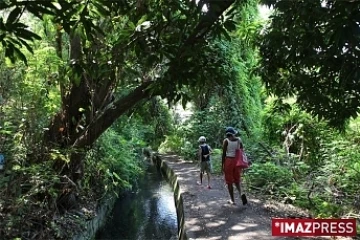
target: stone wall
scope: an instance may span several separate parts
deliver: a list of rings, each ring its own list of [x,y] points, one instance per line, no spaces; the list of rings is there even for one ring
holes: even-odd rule
[[[94,239],[97,232],[105,223],[108,216],[111,212],[117,199],[116,196],[111,196],[106,199],[100,206],[97,210],[96,216],[90,220],[85,222],[83,232],[79,233],[72,238],[74,240],[89,240]]]

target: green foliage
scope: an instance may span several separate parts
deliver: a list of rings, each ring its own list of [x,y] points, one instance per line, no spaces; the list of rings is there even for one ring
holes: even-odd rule
[[[116,129],[130,128],[137,132],[132,134],[138,138],[149,144],[149,147],[155,150],[160,146],[161,142],[165,140],[165,136],[173,131],[173,120],[171,116],[167,107],[162,99],[155,97],[143,104],[136,106],[133,110],[132,115],[127,119],[128,123],[131,122],[131,126],[122,125],[117,123],[115,126]],[[121,130],[124,134],[129,135],[125,130]],[[125,123],[125,117],[124,117],[122,122]]]
[[[2,16],[0,19],[0,32],[1,30],[0,40],[5,49],[5,54],[13,63],[18,58],[22,60],[26,63],[27,59],[21,48],[25,47],[29,52],[33,53],[33,47],[28,43],[36,40],[40,40],[41,36],[29,29],[29,24],[25,21],[30,19],[29,13],[41,20],[47,15],[53,17],[54,21],[61,24],[66,32],[70,33],[77,28],[81,28],[89,39],[95,38],[98,33],[104,33],[98,26],[94,24],[94,20],[107,16],[111,13],[111,9],[115,9],[118,11],[124,11],[128,6],[126,2],[120,2],[97,0],[80,2],[71,0],[69,1],[56,1],[58,0],[37,2],[29,1],[8,1],[6,0],[1,2],[0,11],[8,13],[6,20]]]
[[[96,190],[97,194],[106,195],[113,190],[116,195],[120,188],[122,190],[130,188],[135,183],[137,178],[141,173],[141,160],[138,149],[139,147],[144,146],[144,143],[139,145],[139,143],[126,139],[118,133],[111,129],[109,129],[99,140],[93,150],[88,153],[88,155],[86,175],[84,179],[84,190],[90,192]],[[95,185],[99,187],[94,188]]]
[[[251,188],[252,187],[260,188],[266,186],[265,190],[269,193],[292,186],[291,185],[294,181],[291,174],[290,170],[285,167],[278,166],[270,162],[264,164],[260,164],[254,163],[251,167],[247,172]]]
[[[180,154],[189,160],[197,160],[198,138],[203,134],[214,151],[211,158],[214,173],[221,173],[221,148],[225,127],[232,126],[240,130],[240,135],[254,163],[245,173],[251,187],[273,197],[311,209],[319,216],[342,216],[359,213],[359,201],[360,162],[358,121],[353,121],[343,136],[329,129],[326,124],[305,113],[302,109],[328,119],[332,125],[340,125],[358,111],[357,81],[347,81],[356,78],[353,38],[336,30],[343,17],[350,27],[354,17],[345,15],[358,3],[345,4],[335,0],[330,7],[315,3],[276,1],[274,16],[262,39],[260,60],[255,44],[261,25],[257,18],[257,1],[240,1],[222,17],[218,16],[235,1],[210,1],[207,13],[192,1],[114,1],[92,0],[81,3],[71,0],[41,2],[1,1],[0,38],[2,47],[0,61],[0,150],[7,158],[6,168],[0,180],[0,220],[7,231],[0,230],[0,238],[67,238],[77,231],[83,220],[95,215],[95,207],[106,194],[117,194],[119,190],[130,189],[142,172],[141,148],[145,148]],[[87,152],[83,162],[83,176],[75,181],[61,166],[73,166],[75,153],[72,145],[84,136],[95,136],[84,145]],[[190,101],[193,113],[189,120],[176,127],[165,103],[155,96],[163,96],[169,104],[181,100],[183,105]],[[265,103],[261,80],[255,71],[260,64],[263,70],[260,74],[268,87],[277,97]],[[54,134],[53,145],[47,145],[47,136]],[[76,213],[80,208],[89,206],[90,210]],[[328,18],[327,13],[337,13],[336,18]],[[92,135],[91,128],[96,129],[98,135]],[[65,200],[68,212],[63,214]],[[18,58],[22,59],[24,63],[14,61]],[[96,141],[101,132],[105,133]]]
[[[213,149],[213,151],[211,155],[211,159],[212,173],[215,174],[221,174],[222,172],[222,150],[220,149]]]
[[[358,216],[360,212],[357,195],[359,188],[359,173],[358,169],[360,156],[358,136],[359,130],[358,119],[350,124],[346,133],[341,134],[331,129],[323,122],[317,120],[301,110],[293,101],[289,100],[285,103],[275,99],[269,102],[264,116],[267,140],[271,147],[264,155],[263,164],[254,164],[248,172],[247,176],[250,180],[251,187],[268,195],[289,203],[312,210],[313,214],[320,217],[331,217]],[[275,181],[279,178],[285,181]]]
[[[320,144],[321,136],[327,132],[328,127],[324,122],[318,121],[309,114],[303,111],[295,104],[293,99],[290,99],[284,102],[279,99],[269,99],[266,107],[264,110],[264,122],[265,132],[264,136],[271,145],[278,144],[280,141],[284,150],[280,150],[280,153],[285,153],[284,157],[297,156],[298,161],[305,161],[309,166],[314,167],[322,165],[322,159],[320,156]]]
[[[95,213],[95,207],[105,194],[117,193],[119,189],[129,189],[140,174],[142,162],[138,159],[142,148],[149,147],[156,149],[165,138],[173,133],[172,120],[163,102],[154,96],[167,97],[168,102],[181,100],[188,101],[190,92],[212,84],[219,86],[228,81],[232,60],[228,53],[230,36],[225,29],[234,30],[233,16],[230,11],[224,19],[219,16],[236,1],[216,2],[211,1],[207,5],[209,10],[205,12],[192,1],[105,1],[101,0],[79,1],[5,1],[0,3],[0,38],[2,49],[1,53],[0,70],[3,77],[0,81],[1,100],[0,117],[0,151],[6,155],[7,161],[5,175],[1,182],[6,192],[2,200],[10,203],[0,215],[6,231],[0,228],[1,238],[19,238],[62,239],[71,237],[86,218],[91,218]],[[185,141],[180,145],[180,151],[191,154],[192,145]],[[97,139],[113,123],[112,127]],[[14,61],[20,58],[24,63]],[[13,226],[23,226],[19,230]],[[25,225],[23,216],[28,221]]]
[[[226,19],[219,18],[221,14],[236,1],[218,2],[211,2],[207,4],[209,11],[205,12],[192,1],[166,3],[162,1],[132,1],[118,2],[98,0],[85,1],[81,4],[76,1],[69,1],[50,1],[38,4],[31,2],[25,4],[21,1],[5,1],[0,8],[6,14],[1,18],[2,42],[7,57],[14,61],[16,57],[12,52],[19,52],[22,45],[28,46],[26,41],[21,41],[25,34],[17,29],[15,23],[30,29],[28,34],[33,34],[33,38],[27,40],[31,41],[41,36],[44,40],[45,46],[33,44],[27,48],[31,52],[37,50],[41,59],[43,58],[40,48],[46,48],[51,51],[51,56],[44,58],[44,62],[38,59],[40,66],[47,65],[49,73],[45,82],[60,91],[60,95],[56,95],[51,110],[61,106],[59,113],[54,116],[46,139],[50,145],[58,145],[64,148],[71,146],[81,148],[91,145],[117,118],[133,108],[138,103],[158,95],[166,97],[169,102],[182,100],[185,102],[189,100],[188,91],[182,91],[186,88],[200,89],[205,83],[227,83],[226,71],[221,70],[230,63],[219,52],[224,53],[214,40],[223,36],[229,37],[224,28],[233,29],[232,14],[226,15]],[[113,108],[109,108],[109,101],[117,90],[121,93]],[[34,66],[29,66],[33,77],[46,77],[39,74]],[[157,135],[164,132],[159,123],[155,130]],[[43,28],[34,22],[34,18],[43,24]],[[47,96],[47,88],[42,88],[42,94]],[[19,41],[16,47],[7,43]],[[116,107],[122,111],[113,111]],[[154,141],[153,146],[160,144]],[[135,94],[136,90],[142,94]]]
[[[2,233],[2,238],[8,239],[16,237],[27,238],[33,237],[29,229],[34,231],[39,230],[39,225],[43,227],[44,232],[51,230],[47,221],[50,220],[48,207],[56,203],[56,198],[61,194],[56,187],[63,183],[58,175],[52,170],[50,162],[29,165],[21,164],[21,165],[14,161],[10,161],[6,171],[2,174],[0,184],[1,193],[0,208],[0,219],[3,224],[2,228],[6,228],[8,230]],[[32,221],[24,221],[25,218]]]
[[[27,56],[28,66],[18,62],[5,61],[5,55],[1,54],[0,71],[3,76],[0,80],[0,152],[6,156],[5,172],[1,173],[0,187],[2,195],[0,202],[0,220],[3,224],[1,230],[0,238],[10,239],[15,237],[32,238],[37,234],[37,238],[48,239],[65,239],[77,232],[86,219],[91,218],[95,215],[95,207],[106,194],[116,194],[121,190],[130,189],[142,172],[141,149],[149,145],[156,148],[162,140],[163,134],[168,132],[171,127],[170,116],[164,104],[158,101],[152,101],[137,108],[129,119],[125,116],[110,129],[94,146],[87,154],[84,166],[84,176],[81,182],[75,183],[67,176],[60,174],[54,167],[59,159],[61,164],[69,163],[71,150],[53,149],[49,152],[49,158],[44,158],[43,133],[47,131],[50,117],[56,113],[61,107],[61,97],[59,84],[65,82],[61,70],[65,64],[57,55],[55,47],[46,38],[33,49],[35,55]],[[69,201],[70,211],[63,215],[61,200]],[[23,224],[25,218],[31,220]],[[80,211],[71,211],[74,209],[83,209]]]
[[[184,140],[180,137],[177,135],[168,135],[170,136],[165,136],[165,138],[164,142],[162,142],[159,148],[159,152],[162,153],[174,152],[179,153],[181,152],[181,149],[184,144]]]
[[[205,136],[209,145],[214,148],[222,147],[222,142],[224,135],[224,131],[226,126],[231,125],[226,120],[225,116],[227,112],[225,107],[219,102],[215,102],[215,98],[210,103],[211,107],[203,111],[195,111],[188,121],[179,129],[178,134],[194,144],[197,144],[197,141],[200,136]]]
[[[255,75],[251,73],[258,63],[258,56],[254,45],[255,31],[249,30],[253,27],[253,22],[256,17],[256,2],[249,2],[248,4],[240,5],[237,18],[241,19],[232,34],[232,39],[231,43],[220,41],[215,44],[226,64],[221,65],[223,69],[222,77],[229,80],[227,84],[211,86],[212,85],[204,85],[200,91],[190,91],[193,101],[193,113],[189,120],[176,130],[176,134],[183,139],[181,143],[185,144],[179,153],[189,159],[196,159],[197,139],[202,135],[207,138],[207,143],[213,148],[221,148],[224,137],[224,131],[226,127],[233,126],[240,130],[240,135],[249,151],[261,139],[262,133],[262,119],[258,116],[261,116],[262,104],[262,87],[260,79]]]
[[[94,210],[86,210],[93,208],[91,204],[96,204],[105,196],[111,194],[116,194],[121,190],[129,189],[134,184],[141,173],[143,163],[139,154],[138,148],[145,145],[124,138],[113,130],[109,130],[99,139],[94,149],[88,152],[85,167],[85,175],[80,188],[75,188],[79,198],[71,204],[79,204],[83,206],[81,211],[70,212],[64,216],[62,221],[59,221],[60,212],[56,211],[49,211],[51,207],[57,205],[57,199],[72,188],[76,187],[68,178],[59,176],[52,166],[54,163],[50,161],[29,164],[15,160],[21,156],[12,155],[6,157],[11,157],[7,163],[6,171],[2,176],[0,182],[0,187],[2,195],[0,202],[0,219],[7,231],[2,237],[7,238],[21,237],[22,238],[30,238],[36,231],[40,231],[39,226],[44,226],[40,237],[45,238],[52,236],[58,239],[67,239],[77,231],[85,219],[83,215],[89,215],[85,218],[92,218],[95,214]],[[67,186],[64,190],[58,186]],[[24,219],[32,219],[24,223]]]
[[[314,115],[327,120],[333,126],[344,128],[348,119],[357,117],[360,105],[358,88],[360,90],[359,72],[357,67],[359,54],[356,48],[359,36],[358,25],[359,17],[356,12],[360,5],[358,1],[347,2],[343,1],[292,1],[282,0],[278,1],[264,0],[263,3],[274,8],[271,20],[260,41],[262,58],[260,72],[264,82],[270,91],[280,97],[294,96],[301,107]]]
[[[326,165],[325,165],[319,170],[317,178],[315,180],[319,189],[317,193],[330,205],[334,205],[337,207],[330,214],[338,214],[343,215],[353,211],[354,212],[358,212],[359,208],[358,199],[357,195],[360,189],[359,190],[360,170],[359,172],[360,158],[359,143],[357,137],[359,132],[359,128],[355,129],[353,128],[348,131],[348,133],[342,136],[338,136],[330,140],[329,138],[325,141],[322,142],[322,156]],[[344,205],[344,207],[340,207],[339,205]],[[358,123],[359,120],[355,121]]]
[[[66,239],[78,231],[86,218],[92,218],[95,214],[93,207],[100,203],[104,196],[110,194],[116,194],[121,190],[130,189],[142,172],[141,148],[147,146],[140,135],[136,131],[139,126],[130,122],[124,130],[127,134],[110,129],[101,137],[92,150],[87,153],[83,180],[78,188],[69,178],[59,176],[53,167],[57,158],[68,159],[68,154],[57,151],[53,151],[54,161],[34,162],[35,158],[30,158],[29,151],[26,144],[19,142],[6,145],[17,147],[4,152],[7,159],[5,173],[1,176],[0,187],[2,195],[0,202],[0,219],[6,229],[6,235],[1,235],[2,238],[12,238],[16,237],[29,238],[39,230],[38,226],[45,226],[41,231],[41,238],[47,238],[51,236],[57,239]],[[58,211],[51,208],[57,205],[58,198],[75,187],[78,198],[72,203],[74,207],[79,205],[83,206],[82,210],[73,212],[70,210],[67,214],[63,215]],[[31,220],[22,225],[24,217]]]
[[[47,22],[49,18],[57,27],[57,34],[63,34],[71,37],[78,36],[82,38],[81,46],[77,46],[87,57],[72,60],[80,61],[73,68],[78,74],[85,70],[96,78],[101,78],[100,73],[111,73],[120,65],[122,70],[127,73],[124,77],[131,80],[132,84],[138,84],[139,82],[130,77],[134,73],[140,78],[150,78],[158,81],[154,86],[162,95],[170,100],[179,100],[183,92],[179,91],[183,86],[201,87],[204,81],[192,81],[192,77],[197,76],[200,70],[208,75],[217,76],[220,68],[221,58],[216,61],[207,61],[216,55],[209,49],[210,45],[201,39],[206,38],[229,36],[225,28],[233,27],[232,20],[233,15],[229,15],[224,19],[217,20],[223,12],[236,1],[218,2],[211,2],[207,4],[209,10],[206,14],[194,1],[166,2],[156,0],[147,2],[137,1],[111,1],[97,0],[85,1],[81,4],[76,0],[62,1],[53,1],[38,3],[30,2],[25,4],[21,1],[6,1],[1,5],[0,9],[9,13],[7,18],[0,18],[0,28],[3,33],[0,39],[8,57],[14,62],[18,54],[23,61],[27,60],[20,47],[25,46],[32,53],[34,47],[27,42],[40,38],[37,32],[26,30],[30,24],[26,20],[36,17]],[[219,77],[212,81],[223,81],[227,80]],[[95,60],[99,64],[99,68],[93,64]],[[210,36],[205,36],[209,32],[213,32]],[[56,44],[60,47],[58,39]],[[77,82],[76,78],[70,80]],[[111,61],[111,66],[107,63]]]
[[[3,77],[0,82],[2,101],[0,104],[0,127],[1,141],[4,145],[0,146],[0,150],[12,158],[12,156],[22,162],[26,162],[26,154],[36,154],[36,152],[41,146],[43,132],[48,123],[49,116],[58,110],[57,99],[58,101],[57,89],[46,84],[48,76],[52,70],[42,68],[37,70],[37,73],[43,77],[39,79],[34,77],[35,71],[30,70],[26,71],[25,67],[20,63],[13,65],[6,61],[1,62],[1,73]],[[0,51],[1,57],[4,60],[4,55]],[[35,60],[30,56],[29,61]],[[21,153],[21,157],[15,157]]]

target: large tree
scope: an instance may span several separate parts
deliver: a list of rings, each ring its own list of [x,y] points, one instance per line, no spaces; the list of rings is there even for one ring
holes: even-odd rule
[[[223,18],[224,12],[237,1],[216,1],[212,0],[202,1],[176,1],[166,2],[158,0],[117,1],[95,0],[81,1],[77,0],[57,1],[4,1],[0,2],[0,10],[8,16],[0,19],[0,40],[7,56],[13,61],[19,58],[26,62],[22,47],[32,52],[31,42],[40,38],[31,29],[23,19],[33,15],[41,20],[48,19],[56,26],[56,37],[54,41],[58,57],[68,62],[58,70],[59,76],[54,84],[58,84],[61,92],[62,106],[58,113],[54,116],[44,137],[45,150],[40,156],[41,160],[47,160],[52,147],[71,151],[68,164],[60,158],[56,162],[55,167],[75,181],[81,180],[83,173],[83,162],[85,152],[108,127],[119,117],[139,103],[154,96],[159,95],[173,101],[186,99],[182,87],[201,88],[205,82],[192,80],[202,71],[213,76],[211,84],[221,83],[223,79],[215,77],[221,66],[209,63],[207,56],[214,50],[209,40],[220,33],[228,37],[224,27],[233,28],[231,17]],[[114,98],[113,92],[120,89],[121,97]]]
[[[297,101],[303,108],[317,116],[327,119],[332,126],[343,127],[347,119],[358,115],[360,104],[360,77],[359,62],[360,52],[359,47],[360,29],[359,25],[360,19],[360,1],[354,1],[323,0],[305,1],[271,0],[262,0],[264,4],[273,7],[273,13],[270,18],[270,23],[267,27],[261,40],[262,67],[260,72],[266,85],[272,92],[281,97],[296,96]]]

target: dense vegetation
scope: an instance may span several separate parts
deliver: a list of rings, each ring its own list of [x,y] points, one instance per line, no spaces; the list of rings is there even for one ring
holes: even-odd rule
[[[351,49],[351,41],[357,37],[358,30],[349,28],[345,24],[340,30],[334,22],[345,19],[350,22],[358,21],[357,15],[346,15],[345,11],[354,11],[359,8],[359,3],[348,3],[337,1],[326,2],[316,1],[311,2],[291,1],[263,1],[274,9],[269,21],[262,21],[256,17],[255,5],[249,4],[240,15],[242,20],[232,34],[232,68],[228,71],[234,74],[229,85],[223,87],[220,92],[212,92],[206,97],[208,105],[201,109],[195,100],[193,107],[194,114],[184,123],[179,125],[175,134],[168,137],[161,150],[173,149],[190,159],[195,159],[196,140],[201,135],[207,136],[209,144],[216,149],[212,161],[215,173],[220,173],[220,149],[225,127],[231,125],[239,129],[249,156],[254,164],[246,173],[246,179],[252,190],[264,196],[309,209],[315,217],[352,217],[359,218],[360,210],[359,193],[360,189],[359,122],[358,114],[359,90],[355,85],[360,83],[354,66],[351,71],[347,67],[358,63],[359,52]],[[317,45],[320,41],[325,44],[322,48]],[[314,11],[320,14],[307,14]],[[347,34],[339,34],[343,30]]]
[[[262,1],[274,9],[269,22],[259,18],[256,0],[238,1],[169,1],[145,0],[112,1],[96,0],[80,1],[4,1],[0,2],[0,151],[6,158],[5,169],[0,172],[0,239],[68,239],[81,228],[83,220],[94,216],[97,206],[108,196],[130,188],[142,174],[142,149],[147,148],[162,151],[174,151],[190,160],[196,159],[197,139],[204,134],[216,153],[213,157],[214,172],[219,172],[220,154],[224,127],[231,125],[239,129],[247,151],[254,164],[246,174],[252,189],[261,192],[264,196],[276,198],[312,210],[315,216],[345,216],[360,217],[360,149],[358,109],[360,101],[357,68],[359,53],[357,46],[359,17],[357,13],[360,3],[339,1]],[[172,108],[177,102],[191,107],[192,115],[184,120],[177,117]]]

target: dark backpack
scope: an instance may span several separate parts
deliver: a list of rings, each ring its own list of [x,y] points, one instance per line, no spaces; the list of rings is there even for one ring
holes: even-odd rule
[[[208,145],[204,145],[206,146],[200,146],[202,151],[201,154],[202,161],[208,161],[210,160],[210,156],[207,156],[205,159],[204,155],[206,155],[210,153],[210,151]]]

